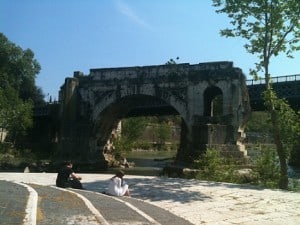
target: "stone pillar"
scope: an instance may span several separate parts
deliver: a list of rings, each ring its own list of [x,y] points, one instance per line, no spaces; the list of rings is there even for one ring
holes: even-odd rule
[[[75,71],[73,78],[65,78],[65,84],[61,87],[60,94],[61,107],[60,120],[60,128],[59,143],[58,147],[59,151],[59,158],[62,160],[67,160],[69,159],[75,161],[77,167],[84,171],[88,171],[95,170],[99,171],[107,168],[107,164],[102,154],[98,151],[97,151],[96,147],[91,145],[91,132],[93,125],[89,120],[89,116],[81,115],[80,110],[81,104],[79,96],[77,89],[79,85],[80,73]]]

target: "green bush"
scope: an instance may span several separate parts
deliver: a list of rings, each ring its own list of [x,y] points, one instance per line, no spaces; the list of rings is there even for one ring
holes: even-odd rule
[[[266,147],[261,149],[255,160],[252,161],[251,166],[250,164],[251,169],[247,169],[246,166],[240,165],[236,159],[232,158],[228,158],[222,157],[219,151],[212,149],[207,150],[200,158],[194,161],[193,167],[199,170],[195,176],[196,179],[207,180],[221,182],[240,183],[249,183],[269,188],[277,188],[280,176],[278,157],[274,148]],[[290,185],[290,189],[295,190],[299,187],[299,182],[296,180],[291,180]]]
[[[10,149],[5,152],[7,153],[0,153],[0,168],[7,170],[24,169],[25,167],[35,163],[37,160],[36,156],[31,152],[31,150],[26,149],[22,150]]]
[[[267,147],[261,149],[259,154],[256,160],[253,161],[253,165],[254,165],[253,169],[256,179],[254,182],[256,184],[271,188],[277,188],[280,176],[279,160],[278,159],[277,154],[274,148]]]
[[[138,149],[149,150],[153,147],[151,143],[147,141],[141,141],[143,140],[139,141],[138,141],[134,143],[133,147],[134,149]]]
[[[300,179],[291,178],[290,180],[289,178],[289,190],[291,191],[295,191],[299,192],[300,190]]]
[[[209,180],[221,182],[230,182],[243,183],[243,180],[234,172],[237,170],[238,166],[236,162],[234,160],[222,157],[219,151],[212,149],[208,149],[204,155],[203,155],[198,159],[194,161],[194,165],[192,166],[196,169],[200,169],[199,170],[195,177],[196,179]]]

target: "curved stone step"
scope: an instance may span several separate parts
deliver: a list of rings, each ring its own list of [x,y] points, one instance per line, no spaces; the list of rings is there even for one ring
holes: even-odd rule
[[[37,196],[36,192],[27,185],[22,183],[0,180],[0,224],[16,224],[31,225],[35,225],[36,211]]]
[[[61,225],[65,224],[92,225],[100,224],[105,225],[111,224],[116,225],[122,224],[145,225],[149,224],[178,225],[190,225],[191,223],[163,209],[138,199],[126,197],[114,197],[91,191],[72,189],[64,189],[51,186],[45,186],[34,184],[23,184],[5,181],[0,181],[0,224],[4,224],[45,225],[52,224]],[[30,193],[34,189],[36,193],[36,198]],[[32,204],[27,204],[32,201]],[[29,207],[31,211],[28,211]]]
[[[73,190],[87,198],[101,213],[110,224],[152,224],[175,225],[190,225],[192,224],[188,221],[171,213],[168,211],[141,200],[129,197],[117,197],[105,195],[100,193],[82,190]]]
[[[89,200],[102,215],[109,224],[128,224],[139,225],[156,224],[160,224],[152,218],[138,209],[123,201],[120,201],[118,198],[98,193],[90,191],[73,189],[71,190],[82,195]]]
[[[15,183],[6,181],[0,180],[0,224],[22,224],[24,219],[25,219],[25,210],[29,194],[28,190],[24,187]]]
[[[95,215],[90,211],[83,200],[73,193],[61,190],[48,186],[44,186],[33,184],[29,185],[36,190],[38,194],[37,217],[36,224],[41,225],[47,225],[51,224],[60,225],[70,224],[95,225],[101,224],[97,219]]]
[[[123,198],[121,199],[133,205],[144,212],[145,213],[150,216],[161,224],[166,225],[193,225],[190,222],[162,208],[158,207],[154,205],[135,198]]]

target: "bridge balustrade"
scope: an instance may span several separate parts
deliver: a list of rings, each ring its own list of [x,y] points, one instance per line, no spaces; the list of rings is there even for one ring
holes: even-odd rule
[[[277,94],[280,98],[284,98],[288,101],[292,108],[299,110],[300,108],[300,74],[296,74],[294,75],[290,75],[274,77],[271,77],[271,82],[272,80],[273,87]],[[259,79],[255,79],[247,80],[246,82],[249,94],[251,107],[253,111],[259,111],[264,110],[264,102],[262,98],[262,93],[265,89],[265,85],[266,83],[264,78]]]
[[[296,74],[292,75],[288,75],[275,77],[271,77],[272,83],[286,82],[295,81],[299,81],[300,79],[300,74]],[[254,85],[264,84],[266,83],[265,78],[260,78],[258,79],[254,79],[246,80],[246,84],[247,86]]]

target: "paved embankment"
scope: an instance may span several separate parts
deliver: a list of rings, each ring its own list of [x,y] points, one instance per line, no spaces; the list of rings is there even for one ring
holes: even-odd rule
[[[194,224],[202,224],[215,225],[220,224],[259,225],[263,224],[270,225],[300,225],[300,193],[277,190],[261,189],[256,187],[194,180],[189,180],[159,177],[148,177],[125,175],[126,180],[130,187],[132,198],[121,197],[123,198],[110,199],[110,196],[101,196],[101,192],[105,190],[107,186],[108,180],[112,175],[106,174],[80,174],[83,178],[83,184],[86,189],[97,192],[95,196],[90,196],[89,192],[82,191],[76,192],[85,197],[104,218],[112,224],[117,224],[114,213],[110,214],[109,206],[126,205],[131,210],[136,210],[132,217],[132,221],[138,224],[147,224],[155,223],[175,225],[177,220],[183,219]],[[32,184],[51,186],[55,183],[56,174],[49,173],[0,173],[0,180],[17,181]],[[99,215],[93,214],[99,222]],[[167,212],[172,213],[170,217],[164,216],[169,214]],[[142,216],[147,222],[143,223]],[[145,204],[145,202],[150,203],[152,205]]]
[[[119,197],[109,196],[104,194],[86,190],[66,189],[58,188],[54,186],[36,184],[29,182],[28,184],[18,183],[10,181],[0,180],[0,193],[1,211],[0,224],[11,225],[23,224],[26,225],[47,225],[51,224],[60,225],[70,224],[85,225],[93,225],[124,224],[143,225],[154,224],[191,225],[191,223],[159,207],[155,206],[143,201],[128,197]],[[30,189],[37,193],[37,198],[31,199]],[[35,207],[27,204],[33,200],[36,201]],[[33,218],[28,222],[27,217]]]

